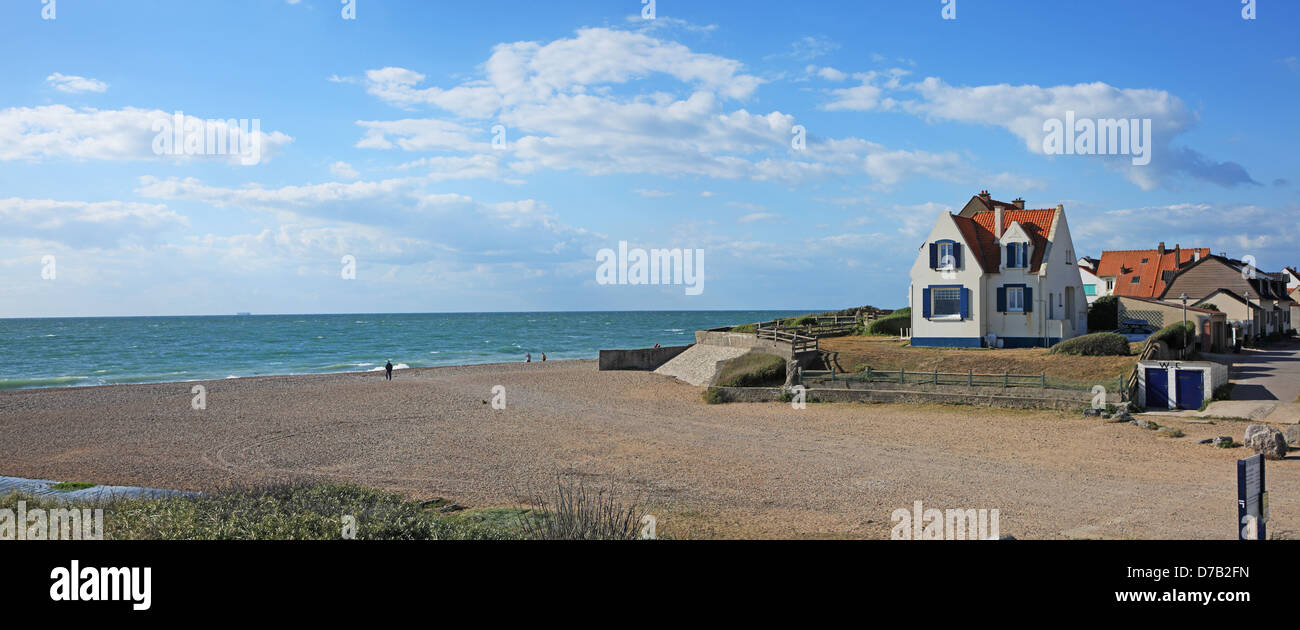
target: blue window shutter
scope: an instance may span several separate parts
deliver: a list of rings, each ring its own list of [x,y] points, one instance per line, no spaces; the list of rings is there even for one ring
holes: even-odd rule
[[[1021,244],[1019,248],[1021,253],[1021,262],[1020,267],[1025,268],[1029,268],[1029,263],[1028,248],[1027,244]]]
[[[1014,243],[1008,243],[1006,246],[1006,268],[1014,268],[1016,259]]]
[[[929,243],[929,267],[935,270],[938,266],[938,247],[937,243]]]
[[[962,269],[962,249],[961,244],[957,243],[953,243],[953,247],[954,269]]]
[[[1006,289],[1003,285],[997,288],[996,299],[998,312],[1006,312]]]
[[[922,307],[923,317],[927,319],[931,317],[931,291],[928,287],[923,289],[922,295],[923,303]]]
[[[963,320],[970,319],[970,310],[969,306],[970,298],[970,290],[967,288],[962,288],[960,295],[960,313]]]
[[[1031,287],[1025,286],[1023,290],[1024,304],[1024,312],[1032,312],[1033,308],[1033,295]]]

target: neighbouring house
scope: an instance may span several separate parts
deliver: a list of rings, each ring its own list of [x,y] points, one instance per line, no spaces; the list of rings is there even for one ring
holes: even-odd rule
[[[971,200],[959,214],[940,213],[910,272],[909,300],[912,314],[911,344],[915,346],[992,347],[1021,347],[1050,345],[1086,332],[1086,303],[1063,205],[1052,209],[1023,209],[1023,199],[1010,204],[992,201],[985,190]]]
[[[1079,271],[1086,301],[1090,305],[1099,298],[1111,294],[1105,282],[1096,273],[1100,260],[1084,256],[1076,260]]]
[[[1295,303],[1287,292],[1285,274],[1261,272],[1242,261],[1219,255],[1209,255],[1179,269],[1167,283],[1158,298],[1167,302],[1179,302],[1184,293],[1194,305],[1213,304],[1229,316],[1229,322],[1236,330],[1238,336],[1253,337],[1285,332],[1292,329],[1292,308]]]
[[[1291,329],[1295,330],[1300,323],[1300,271],[1293,266],[1289,266],[1284,268],[1283,272],[1287,281],[1287,288],[1288,294],[1292,302],[1290,309],[1290,315]]]
[[[1230,348],[1234,341],[1228,323],[1228,316],[1222,309],[1218,311],[1197,307],[1189,300],[1185,313],[1182,304],[1148,298],[1129,296],[1117,296],[1117,310],[1119,320],[1143,320],[1157,330],[1185,320],[1195,325],[1197,347],[1206,352],[1223,352]]]
[[[1178,244],[1172,249],[1167,249],[1162,241],[1155,249],[1139,250],[1103,251],[1099,262],[1094,273],[1105,286],[1105,294],[1121,295],[1150,298],[1156,298],[1162,294],[1169,279],[1182,268],[1210,255],[1209,248],[1182,249]]]

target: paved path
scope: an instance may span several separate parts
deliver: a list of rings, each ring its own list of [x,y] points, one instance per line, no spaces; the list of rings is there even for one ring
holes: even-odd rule
[[[1262,350],[1243,349],[1239,354],[1206,355],[1213,360],[1233,363],[1229,376],[1233,383],[1232,400],[1212,403],[1201,415],[1211,415],[1221,417],[1242,417],[1274,423],[1300,423],[1300,403],[1296,402],[1300,392],[1300,342],[1290,340]]]
[[[116,498],[150,498],[177,495],[194,495],[199,493],[131,486],[121,486],[101,485],[75,490],[58,490],[53,488],[57,481],[0,476],[0,496],[15,492],[21,492],[45,498],[52,498],[65,501],[99,502]]]

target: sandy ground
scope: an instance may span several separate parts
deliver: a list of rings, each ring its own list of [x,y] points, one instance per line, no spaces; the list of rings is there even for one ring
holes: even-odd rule
[[[224,484],[300,478],[333,478],[402,491],[416,498],[446,497],[471,506],[509,505],[562,472],[645,499],[658,515],[661,532],[708,537],[889,537],[892,512],[921,500],[927,508],[1000,509],[1001,532],[1021,538],[1234,538],[1235,463],[1249,452],[1195,444],[1203,436],[1243,435],[1244,423],[1180,424],[1188,437],[1173,440],[1127,424],[1110,424],[1071,413],[1014,411],[961,406],[811,404],[803,411],[778,403],[705,405],[698,389],[650,372],[598,372],[594,360],[402,370],[391,384],[375,373],[237,379],[207,382],[207,410],[191,409],[191,383],[0,391],[0,475],[196,490]],[[1300,464],[1294,459],[1268,464],[1273,534],[1291,537],[1300,516]],[[507,410],[492,409],[492,386],[505,386]]]

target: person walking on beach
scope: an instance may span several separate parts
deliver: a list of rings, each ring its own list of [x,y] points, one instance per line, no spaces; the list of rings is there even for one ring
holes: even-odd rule
[[[526,362],[531,362],[531,354],[530,352],[526,352]]]
[[[387,380],[391,381],[392,379],[393,366],[390,359],[385,365],[386,379]]]
[[[541,355],[541,361],[544,362],[546,361],[546,354],[543,352]]]

